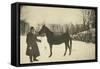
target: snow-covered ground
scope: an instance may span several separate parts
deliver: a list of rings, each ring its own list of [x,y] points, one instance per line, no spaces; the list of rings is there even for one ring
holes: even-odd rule
[[[53,54],[50,58],[48,57],[50,53],[49,50],[49,45],[48,45],[46,37],[38,37],[38,40],[39,38],[42,42],[41,43],[37,42],[39,48],[40,54],[40,56],[36,58],[40,61],[34,61],[33,63],[47,62],[51,62],[64,61],[71,61],[80,60],[84,60],[95,59],[95,44],[91,43],[87,43],[79,41],[72,41],[72,53],[69,57],[69,50],[67,50],[67,52],[66,56],[62,56],[64,55],[65,48],[65,44],[63,43],[59,45],[53,45]],[[21,36],[20,39],[20,44],[21,42],[20,47],[20,62],[21,64],[30,63],[29,58],[29,56],[26,56],[26,46],[27,48],[26,40],[26,36]]]

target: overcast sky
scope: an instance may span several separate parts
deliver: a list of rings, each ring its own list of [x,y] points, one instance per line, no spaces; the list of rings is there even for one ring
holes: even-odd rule
[[[64,8],[50,7],[41,7],[37,6],[39,7],[35,6],[23,6],[21,10],[21,15],[20,13],[21,17],[21,20],[25,20],[27,22],[32,26],[36,26],[35,25],[44,23],[47,24],[67,24],[71,23],[76,24],[82,24],[83,23],[82,18],[82,11],[81,13],[80,9],[70,8]]]

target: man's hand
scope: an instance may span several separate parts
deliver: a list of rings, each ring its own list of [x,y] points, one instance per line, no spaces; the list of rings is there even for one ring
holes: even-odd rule
[[[36,40],[39,42],[41,42],[41,40],[39,39]]]
[[[41,42],[41,40],[37,40],[40,42]]]
[[[30,51],[32,48],[33,47],[29,47]]]

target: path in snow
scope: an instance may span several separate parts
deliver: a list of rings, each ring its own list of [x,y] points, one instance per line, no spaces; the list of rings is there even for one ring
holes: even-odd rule
[[[67,52],[66,56],[63,56],[65,49],[65,44],[63,43],[59,45],[53,45],[53,53],[52,57],[48,58],[50,57],[48,57],[50,53],[49,50],[49,45],[48,45],[46,37],[39,37],[37,38],[41,39],[42,42],[40,43],[38,43],[39,50],[40,52],[40,56],[36,58],[40,61],[36,61],[32,63],[36,63],[39,62],[37,63],[42,62],[52,62],[63,61],[67,61],[82,60],[95,59],[95,44],[91,43],[89,43],[78,41],[72,41],[72,53],[69,57],[68,53],[69,55],[69,50],[67,50]],[[30,63],[29,58],[30,57],[26,56],[26,48],[27,46],[26,41],[26,37],[25,36],[21,36],[20,42],[21,40],[20,44],[21,42],[20,49],[20,63],[22,64],[26,63]]]

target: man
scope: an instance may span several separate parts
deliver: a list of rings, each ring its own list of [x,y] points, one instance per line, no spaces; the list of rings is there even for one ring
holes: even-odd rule
[[[37,43],[37,41],[40,42],[42,41],[38,39],[37,38],[34,32],[35,32],[34,27],[32,27],[31,26],[30,31],[27,35],[26,41],[27,45],[27,48],[26,55],[28,55],[30,59],[30,62],[37,61],[39,61],[35,58],[41,55],[40,54],[36,41]]]

